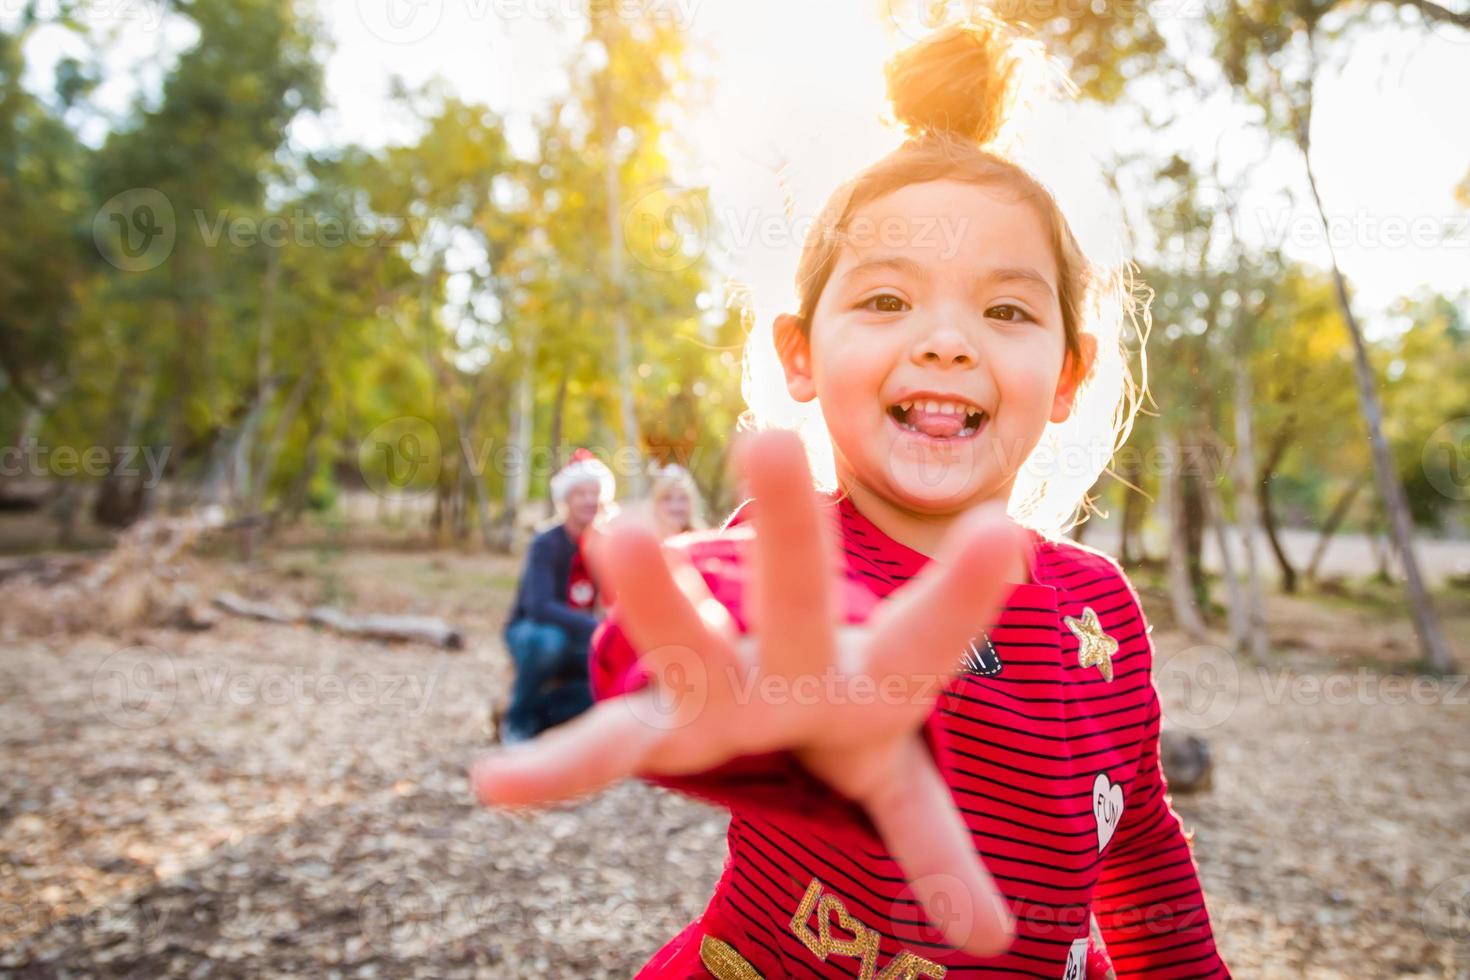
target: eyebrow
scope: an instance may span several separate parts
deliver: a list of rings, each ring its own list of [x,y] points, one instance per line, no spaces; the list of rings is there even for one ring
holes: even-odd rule
[[[915,277],[928,279],[927,271],[917,262],[904,256],[880,256],[861,261],[848,270],[843,276],[844,283],[864,273],[882,270],[888,270]]]
[[[917,278],[928,279],[928,273],[920,263],[903,256],[882,256],[860,261],[841,277],[846,282],[860,275],[874,271],[889,270]],[[1051,297],[1055,298],[1055,290],[1048,278],[1034,268],[1028,266],[999,267],[991,270],[982,277],[983,281],[1002,283],[1012,282],[1029,283],[1042,289]]]
[[[990,281],[1001,282],[1016,282],[1031,283],[1044,289],[1049,296],[1055,298],[1055,290],[1050,281],[1036,269],[1029,267],[1002,267],[990,271],[985,278]]]

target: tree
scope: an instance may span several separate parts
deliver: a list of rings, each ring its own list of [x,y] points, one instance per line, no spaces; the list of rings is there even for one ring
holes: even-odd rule
[[[1328,216],[1318,185],[1312,156],[1311,129],[1316,80],[1324,46],[1333,46],[1339,34],[1328,18],[1338,7],[1337,2],[1266,3],[1248,5],[1227,4],[1214,22],[1218,33],[1218,54],[1232,85],[1265,110],[1268,121],[1292,140],[1300,151],[1312,200],[1325,226]],[[1359,407],[1368,433],[1374,473],[1396,551],[1402,565],[1414,624],[1426,663],[1434,670],[1449,671],[1454,665],[1420,569],[1414,547],[1412,521],[1404,491],[1385,432],[1382,405],[1363,332],[1353,309],[1350,289],[1328,236],[1330,266],[1337,303],[1351,346]],[[1407,0],[1402,6],[1414,8],[1423,16],[1470,28],[1470,14],[1458,15],[1428,0]]]
[[[0,426],[19,445],[56,403],[67,386],[66,354],[73,341],[82,283],[100,262],[94,251],[88,255],[89,220],[93,210],[85,183],[86,150],[52,108],[22,87],[24,44],[35,24],[28,24],[15,34],[0,33],[0,212],[6,216],[0,227]],[[73,85],[65,98],[78,95]]]

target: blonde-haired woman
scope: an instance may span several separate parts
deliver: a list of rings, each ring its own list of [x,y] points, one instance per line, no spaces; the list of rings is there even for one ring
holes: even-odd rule
[[[703,505],[698,488],[689,472],[678,464],[671,464],[654,470],[650,500],[653,514],[659,536],[663,539],[704,527]]]

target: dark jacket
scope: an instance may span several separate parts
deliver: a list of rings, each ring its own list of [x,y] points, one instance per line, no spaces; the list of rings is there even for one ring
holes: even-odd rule
[[[568,596],[572,564],[579,545],[567,535],[563,525],[559,524],[538,534],[532,541],[526,557],[515,600],[506,629],[523,619],[564,628],[571,638],[588,643],[598,622],[595,616],[569,605]]]

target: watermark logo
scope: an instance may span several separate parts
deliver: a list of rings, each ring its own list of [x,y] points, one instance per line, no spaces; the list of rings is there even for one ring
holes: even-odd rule
[[[964,941],[971,937],[975,928],[977,905],[976,898],[956,875],[937,873],[914,878],[909,884],[911,893],[924,902],[921,908],[903,900],[894,904],[889,916],[890,920],[899,922],[919,920],[917,938],[927,944],[948,944],[951,936],[957,941]]]
[[[1178,707],[1167,712],[1168,720],[1179,727],[1193,731],[1202,731],[1222,725],[1233,715],[1240,699],[1240,672],[1235,656],[1221,647],[1205,644],[1191,647],[1174,654],[1159,670],[1161,687],[1178,695],[1170,702]]]
[[[420,944],[442,928],[443,900],[431,880],[419,875],[408,874],[390,881],[375,882],[366,892],[358,905],[358,920],[361,937],[379,953],[389,953],[396,947]]]
[[[1240,230],[1237,215],[1237,205],[1233,193],[1208,175],[1186,184],[1182,179],[1188,176],[1188,170],[1182,173],[1172,173],[1188,190],[1175,201],[1175,207],[1163,213],[1160,246],[1162,251],[1174,257],[1187,256],[1197,247],[1201,235],[1207,237],[1212,230],[1221,229],[1238,239]]]
[[[921,40],[943,26],[972,18],[980,7],[978,0],[884,0],[884,17],[888,24],[900,35],[911,40]]]
[[[1448,498],[1460,501],[1470,500],[1470,417],[1460,417],[1446,422],[1437,428],[1424,445],[1421,460],[1426,478],[1435,489]]]
[[[10,938],[61,929],[71,936],[100,932],[116,936],[127,935],[135,941],[146,943],[163,935],[168,919],[168,910],[143,895],[121,904],[98,905],[77,913],[39,898],[22,899],[14,902],[0,902],[0,930]]]
[[[656,272],[678,271],[694,265],[716,240],[735,254],[772,251],[822,242],[839,249],[908,248],[927,250],[943,261],[950,260],[961,251],[971,223],[967,217],[950,215],[890,215],[879,218],[856,214],[840,227],[833,227],[821,213],[792,213],[760,208],[712,208],[701,191],[660,184],[639,194],[624,210],[623,229],[629,253],[641,264]]]
[[[668,731],[684,727],[698,719],[707,705],[709,693],[709,674],[703,658],[691,648],[671,645],[645,653],[640,661],[650,673],[650,688],[622,700],[638,721],[655,730]]]
[[[84,476],[98,478],[110,475],[141,479],[141,485],[149,490],[160,485],[171,450],[170,446],[97,446],[49,445],[40,443],[33,437],[26,437],[19,445],[0,448],[0,477]]]
[[[669,24],[680,30],[687,29],[696,12],[699,0],[461,0],[451,9],[444,0],[357,0],[358,17],[370,33],[389,44],[406,45],[419,43],[441,28],[463,30],[466,21],[477,26],[492,18],[504,22],[528,20],[565,24],[613,18],[631,22]],[[452,14],[446,26],[446,12]]]
[[[437,431],[430,422],[418,416],[402,416],[386,421],[375,428],[360,442],[358,454],[359,468],[365,482],[374,493],[387,498],[406,498],[420,496],[434,490],[442,464],[442,450]]]
[[[691,267],[703,256],[708,245],[711,220],[708,207],[702,194],[669,185],[662,185],[646,191],[633,200],[626,210],[624,221],[624,235],[630,256],[648,269],[658,272],[677,272]]]
[[[440,672],[405,673],[361,670],[348,672],[314,670],[301,665],[260,671],[194,664],[181,669],[169,653],[150,646],[132,646],[116,651],[104,660],[92,676],[92,704],[95,712],[105,720],[124,729],[139,730],[156,726],[168,718],[182,698],[185,704],[213,707],[304,707],[347,705],[395,710],[412,717],[423,717],[435,696]]]
[[[1352,213],[1333,213],[1323,217],[1315,213],[1276,208],[1256,210],[1259,233],[1274,247],[1279,248],[1286,244],[1304,248],[1318,248],[1329,245],[1336,249],[1355,248],[1392,250],[1407,249],[1470,249],[1470,216],[1460,213],[1428,214],[1386,214],[1360,209]]]
[[[120,24],[138,24],[142,30],[150,32],[158,30],[167,11],[167,4],[161,0],[10,0],[0,4],[0,13],[8,14],[29,9],[36,22],[44,23],[64,20],[72,24],[87,24],[114,31]]]
[[[176,219],[172,204],[164,194],[154,188],[133,188],[113,196],[96,213],[93,223],[93,239],[100,254],[115,267],[128,272],[148,271],[162,264],[172,253],[177,235]]]
[[[444,0],[356,0],[359,18],[368,31],[383,41],[394,44],[412,44],[424,40],[439,26],[444,14]]]
[[[1459,875],[1439,883],[1425,896],[1420,908],[1420,925],[1426,936],[1433,940],[1447,939],[1461,957],[1470,957],[1470,875]]]
[[[170,715],[177,699],[178,677],[172,657],[164,651],[148,646],[134,646],[121,649],[108,656],[94,673],[92,683],[92,705],[95,712],[111,723],[125,729],[140,730],[160,724]]]

